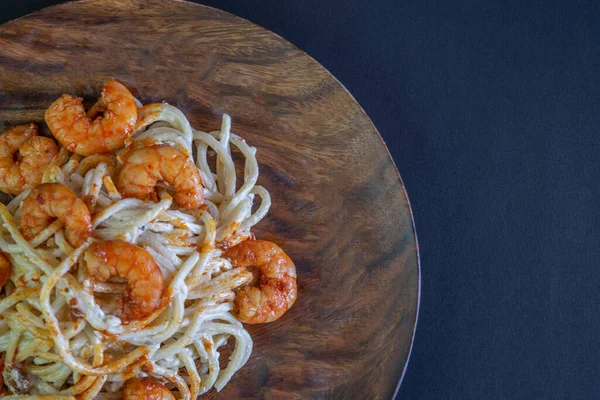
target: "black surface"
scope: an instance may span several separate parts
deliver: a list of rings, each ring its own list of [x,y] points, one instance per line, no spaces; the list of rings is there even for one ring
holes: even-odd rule
[[[404,399],[600,399],[600,290],[598,192],[600,173],[597,162],[600,140],[600,12],[597,2],[487,1],[334,1],[287,1],[271,0],[258,2],[230,0],[203,2],[251,20],[283,36],[318,60],[348,87],[373,120],[386,141],[402,175],[413,207],[422,257],[422,285],[421,308],[412,357],[398,397]],[[18,4],[0,4],[0,19],[9,20],[56,1],[22,1]]]

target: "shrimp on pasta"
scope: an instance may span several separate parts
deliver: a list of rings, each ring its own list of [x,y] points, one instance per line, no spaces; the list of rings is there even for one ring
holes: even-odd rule
[[[273,322],[282,316],[294,303],[297,295],[296,276],[296,269],[293,262],[281,248],[274,243],[262,240],[248,240],[228,249],[224,255],[236,267],[257,268],[258,284],[254,286],[245,286],[237,293],[236,302],[238,309],[238,318],[243,322],[251,324]]]
[[[271,242],[256,239],[252,228],[267,215],[272,200],[267,190],[257,184],[259,173],[256,149],[231,130],[231,118],[224,114],[219,130],[195,130],[181,110],[166,103],[141,104],[122,83],[110,79],[102,88],[98,102],[86,113],[81,98],[65,94],[49,106],[45,116],[50,131],[63,146],[59,150],[53,138],[38,137],[35,125],[23,126],[0,137],[0,189],[16,196],[0,207],[0,361],[0,393],[38,399],[158,400],[195,399],[212,390],[221,391],[250,358],[254,344],[245,324],[265,323],[288,317],[298,294],[296,268],[283,249]],[[27,146],[30,141],[45,144],[47,152],[36,157]]]
[[[0,135],[0,190],[7,193],[16,195],[40,183],[45,170],[58,154],[58,147],[52,138],[38,136],[38,128],[34,123],[11,127]]]
[[[132,379],[126,382],[124,391],[123,400],[175,400],[175,398],[169,390],[154,378],[147,377],[143,378],[138,378]]]
[[[90,212],[84,203],[73,191],[63,184],[59,183],[46,183],[35,187],[23,201],[21,212],[21,230],[25,239],[29,240],[33,238],[57,218],[65,225],[66,239],[72,247],[79,247],[91,234],[92,229]]]
[[[69,94],[64,94],[55,101],[47,110],[45,114],[45,120],[53,134],[69,151],[85,156],[101,153],[113,152],[124,146],[126,140],[133,134],[137,118],[137,106],[134,98],[130,91],[122,84],[115,80],[110,80],[105,84],[98,102],[86,113],[83,104],[83,99]]]
[[[157,186],[161,181],[174,186],[174,199],[176,204],[184,208],[200,208],[203,202],[203,192],[202,181],[198,169],[188,157],[170,145],[162,144],[139,148],[129,153],[119,173],[117,187],[125,197],[148,198],[155,201],[157,197]]]
[[[121,297],[119,302],[121,306],[123,320],[126,321],[142,319],[154,311],[161,304],[164,285],[162,272],[152,257],[145,249],[124,241],[117,240],[111,241],[97,242],[91,245],[85,256],[85,260],[88,271],[94,281],[105,282],[112,276],[118,276],[127,280],[128,290]]]

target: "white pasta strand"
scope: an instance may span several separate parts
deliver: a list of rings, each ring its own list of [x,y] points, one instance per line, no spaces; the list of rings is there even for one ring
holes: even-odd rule
[[[206,206],[203,211],[174,210],[172,198],[162,190],[160,202],[152,202],[122,197],[113,181],[106,162],[74,155],[63,165],[46,171],[45,180],[64,183],[85,201],[92,214],[93,237],[78,248],[72,248],[65,239],[64,226],[57,219],[30,241],[25,240],[19,231],[20,205],[30,192],[26,191],[11,200],[7,206],[0,205],[0,249],[7,254],[13,265],[13,273],[23,284],[7,283],[5,287],[6,296],[0,301],[0,348],[7,360],[24,363],[23,373],[33,376],[36,384],[27,395],[6,396],[2,399],[122,399],[124,380],[134,376],[153,376],[169,382],[182,399],[193,399],[214,387],[218,392],[249,359],[253,345],[249,334],[233,314],[235,289],[251,280],[252,276],[246,269],[233,267],[222,255],[221,242],[231,246],[251,236],[250,229],[267,214],[271,201],[268,190],[256,185],[258,174],[256,150],[231,131],[231,118],[224,114],[220,131],[208,133],[193,129],[181,111],[164,103],[140,107],[137,130],[130,147],[122,151],[123,156],[133,148],[161,143],[173,146],[194,159],[202,180]],[[127,293],[128,285],[121,281],[95,282],[86,269],[83,255],[93,240],[125,240],[145,248],[159,265],[166,283],[167,304],[145,320],[125,323],[108,308],[101,296],[114,296]],[[244,174],[241,187],[236,188],[236,170],[231,151],[233,146],[245,157]],[[219,348],[229,341],[236,344],[228,363],[221,370]],[[213,150],[216,154],[216,171],[209,167],[208,156]],[[260,205],[252,212],[254,203],[259,197]],[[105,353],[112,356],[105,361]]]

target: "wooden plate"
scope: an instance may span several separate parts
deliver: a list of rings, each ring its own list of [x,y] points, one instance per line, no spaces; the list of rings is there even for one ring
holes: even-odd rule
[[[299,301],[279,322],[249,328],[256,347],[248,364],[239,371],[220,395],[213,391],[205,398],[275,398],[389,399],[394,393],[409,356],[418,308],[419,284],[418,253],[409,204],[398,173],[375,127],[346,89],[318,63],[280,37],[256,25],[222,11],[185,2],[92,0],[51,7],[0,26],[0,122],[43,121],[43,112],[59,94],[70,91],[93,102],[106,79],[114,77],[125,83],[145,103],[165,100],[185,111],[193,126],[207,130],[219,128],[222,112],[233,117],[233,130],[257,148],[261,174],[259,183],[269,189],[274,203],[268,216],[256,229],[257,236],[279,242],[296,263],[299,276]]]

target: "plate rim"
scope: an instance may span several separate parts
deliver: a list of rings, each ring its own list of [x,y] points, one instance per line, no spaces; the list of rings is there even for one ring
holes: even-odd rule
[[[410,342],[406,359],[392,395],[391,400],[397,397],[406,374],[412,355],[421,306],[422,273],[421,257],[413,209],[404,182],[394,159],[381,134],[368,114],[354,96],[338,78],[321,63],[308,53],[276,32],[246,18],[222,9],[208,5],[194,2],[189,0],[122,0],[131,4],[156,3],[182,3],[219,12],[253,25],[282,41],[306,57],[338,84],[358,108],[359,112],[368,122],[382,144],[400,183],[402,193],[408,207],[408,214],[414,239],[414,246],[417,277],[417,286],[415,312]],[[84,0],[66,1],[62,0],[63,2],[40,8],[15,18],[3,22],[0,27],[53,8],[59,8],[88,3],[101,3],[107,0]]]

